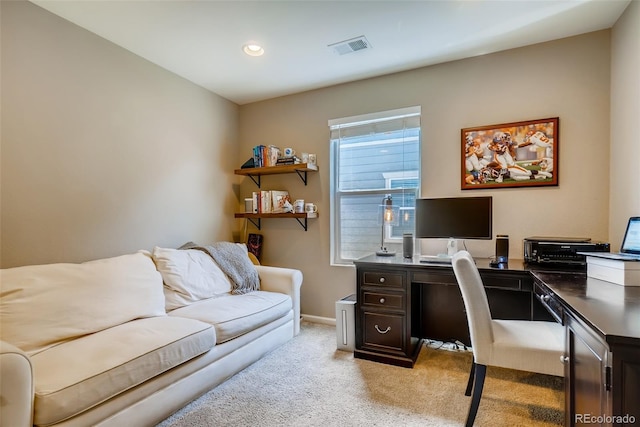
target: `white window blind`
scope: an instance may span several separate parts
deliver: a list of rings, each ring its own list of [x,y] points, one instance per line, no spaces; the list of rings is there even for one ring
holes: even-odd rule
[[[420,106],[351,117],[330,120],[331,168],[331,259],[333,264],[350,264],[354,260],[373,253],[380,248],[382,238],[385,246],[401,252],[402,233],[414,231],[414,216],[415,200],[418,196],[420,184]],[[399,208],[397,225],[382,226],[380,206],[386,194],[391,194],[394,206]]]

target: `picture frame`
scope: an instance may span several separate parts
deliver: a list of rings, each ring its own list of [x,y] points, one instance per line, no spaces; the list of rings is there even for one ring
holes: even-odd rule
[[[291,203],[291,199],[288,191],[283,191],[271,190],[272,200],[272,206],[271,213],[282,213],[286,212],[286,202]]]
[[[558,186],[559,117],[549,118],[466,128],[461,129],[461,190],[496,188]]]

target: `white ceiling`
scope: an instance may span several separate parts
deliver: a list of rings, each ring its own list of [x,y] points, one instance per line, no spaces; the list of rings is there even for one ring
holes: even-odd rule
[[[522,46],[609,28],[614,24],[631,0],[508,0],[496,1],[472,0],[374,1],[312,1],[306,0],[214,1],[162,0],[148,1],[108,0],[30,0],[36,4],[146,59],[236,103],[243,104],[289,94]],[[372,48],[340,56],[327,45],[362,35],[367,38]],[[242,45],[249,41],[256,41],[264,47],[266,53],[260,57],[249,57],[242,52]]]

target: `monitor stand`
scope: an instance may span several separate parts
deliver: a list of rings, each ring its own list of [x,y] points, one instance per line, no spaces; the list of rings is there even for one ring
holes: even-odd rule
[[[449,257],[453,257],[458,251],[458,240],[454,238],[449,238],[447,244],[447,254]]]

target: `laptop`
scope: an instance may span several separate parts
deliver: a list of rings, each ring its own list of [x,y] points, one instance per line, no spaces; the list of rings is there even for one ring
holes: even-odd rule
[[[630,217],[628,223],[622,243],[620,252],[577,252],[582,255],[608,259],[626,261],[640,261],[640,216],[638,217]]]

